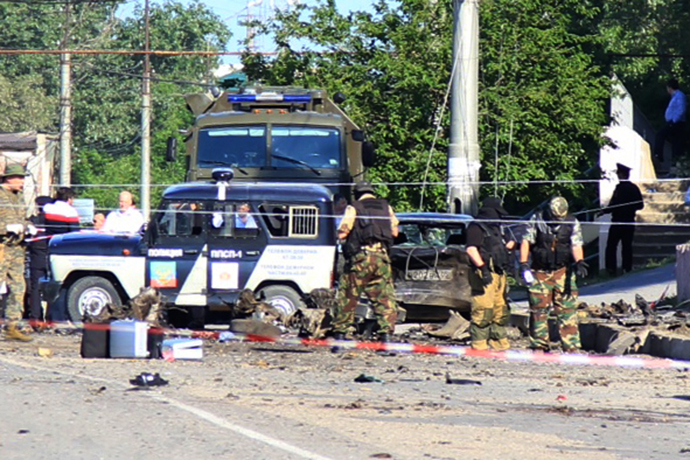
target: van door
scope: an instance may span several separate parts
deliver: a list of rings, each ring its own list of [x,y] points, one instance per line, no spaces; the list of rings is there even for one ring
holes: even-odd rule
[[[209,306],[213,309],[227,309],[227,303],[233,304],[237,299],[240,293],[245,287],[267,243],[267,237],[264,224],[253,205],[246,203],[238,203],[224,202],[215,204],[210,220],[208,246],[208,275]]]
[[[154,218],[155,222],[156,235],[147,251],[146,276],[147,286],[158,288],[166,300],[182,306],[206,306],[207,300],[206,222],[208,214],[203,203],[197,202],[177,201],[175,202],[164,202]]]

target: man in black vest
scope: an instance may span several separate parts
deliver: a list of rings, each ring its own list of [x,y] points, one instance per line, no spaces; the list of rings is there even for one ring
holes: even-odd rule
[[[568,204],[565,198],[559,196],[551,199],[545,212],[539,211],[532,217],[522,241],[520,249],[521,275],[527,281],[532,275],[527,261],[531,252],[532,260],[533,281],[529,286],[530,326],[530,347],[547,351],[550,349],[548,325],[548,310],[553,306],[559,328],[562,347],[567,352],[577,351],[581,346],[577,316],[577,288],[574,275],[570,269],[571,263],[575,263],[575,273],[581,277],[587,276],[588,266],[583,258],[583,239],[579,221],[568,213]]]
[[[341,341],[353,326],[355,309],[363,291],[369,298],[379,325],[378,337],[381,342],[388,341],[394,330],[397,314],[391,266],[388,252],[391,244],[398,233],[398,222],[392,209],[386,200],[375,198],[373,187],[367,181],[355,184],[354,192],[356,200],[353,204],[348,206],[338,229],[338,237],[343,243],[343,254],[346,260],[344,271],[340,279],[337,297],[337,305],[333,325],[334,338]]]
[[[620,242],[622,249],[622,266],[623,272],[631,272],[633,265],[633,241],[635,228],[634,224],[636,212],[644,207],[642,195],[638,186],[629,181],[631,168],[617,162],[617,174],[620,181],[614,191],[608,206],[602,210],[602,214],[612,213],[612,224],[609,229],[605,255],[605,263],[607,271],[611,276],[615,276],[617,271],[617,249]]]
[[[490,197],[485,200],[477,215],[477,219],[468,226],[466,244],[468,256],[474,269],[470,274],[469,279],[472,292],[471,322],[470,331],[472,348],[479,350],[495,349],[500,351],[509,349],[510,345],[505,328],[509,318],[508,306],[505,298],[507,285],[507,272],[512,263],[509,251],[515,247],[515,241],[511,239],[505,243],[500,221],[508,215],[498,198]]]

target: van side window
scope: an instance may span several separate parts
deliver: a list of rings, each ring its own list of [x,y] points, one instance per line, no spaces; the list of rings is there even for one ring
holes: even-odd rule
[[[261,216],[269,231],[272,236],[278,238],[315,238],[318,234],[318,208],[314,206],[293,206],[289,205],[264,203],[259,206]]]
[[[203,222],[204,220],[203,207],[200,203],[177,202],[175,203],[169,203],[157,214],[158,232],[159,235],[165,237],[178,237],[201,236],[203,233]]]
[[[251,207],[248,203],[241,203],[239,204],[222,204],[216,205],[211,217],[211,235],[219,237],[255,238],[259,233],[259,227],[255,216],[252,212]]]
[[[259,206],[261,217],[269,231],[270,234],[274,237],[288,237],[288,206],[277,204],[270,204],[264,203]]]

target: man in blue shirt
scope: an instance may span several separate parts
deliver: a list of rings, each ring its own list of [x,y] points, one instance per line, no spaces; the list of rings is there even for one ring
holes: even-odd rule
[[[248,203],[243,203],[238,207],[236,216],[235,217],[235,229],[256,229],[257,227],[256,221],[254,219],[250,214],[250,207]]]
[[[665,113],[665,118],[666,124],[656,135],[654,148],[656,158],[663,163],[664,155],[664,147],[667,140],[672,143],[672,158],[679,158],[683,153],[687,104],[685,94],[679,88],[679,82],[675,79],[671,79],[667,81],[667,91],[671,97],[669,104]]]

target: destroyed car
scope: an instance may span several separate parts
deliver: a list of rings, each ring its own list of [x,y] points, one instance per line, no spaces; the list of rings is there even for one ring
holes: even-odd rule
[[[390,253],[397,299],[401,307],[405,308],[407,321],[442,321],[448,319],[451,310],[463,313],[470,312],[471,296],[468,275],[471,270],[465,248],[466,228],[473,219],[470,215],[460,214],[431,213],[397,213],[399,221],[399,234],[395,241]]]

